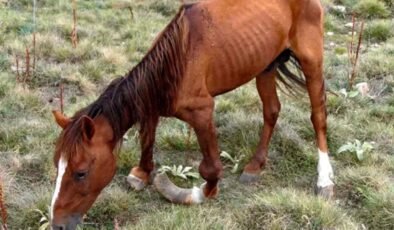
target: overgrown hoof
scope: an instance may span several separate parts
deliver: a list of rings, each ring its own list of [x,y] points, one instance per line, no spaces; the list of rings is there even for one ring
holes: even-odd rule
[[[316,194],[321,197],[328,200],[333,198],[334,196],[334,185],[328,185],[330,186],[322,187],[316,187]]]
[[[187,189],[181,188],[172,183],[165,173],[161,174],[157,174],[153,180],[153,184],[159,193],[163,195],[166,199],[175,204],[184,204],[189,205],[202,203],[205,199],[204,191],[204,183],[200,188],[196,187],[191,189]]]
[[[146,183],[141,179],[131,174],[130,173],[127,177],[127,181],[130,185],[131,187],[137,191],[141,191],[142,190],[146,187]]]
[[[240,177],[239,180],[242,184],[251,184],[255,183],[259,181],[259,174],[253,174],[245,172],[243,172]]]
[[[214,188],[210,190],[207,190],[207,188],[206,183],[203,183],[200,187],[200,189],[202,189],[204,197],[207,199],[216,199],[218,196],[220,190],[218,185]]]

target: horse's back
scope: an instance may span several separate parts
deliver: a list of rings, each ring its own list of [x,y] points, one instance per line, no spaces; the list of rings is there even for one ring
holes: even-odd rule
[[[189,74],[197,74],[202,75],[203,81],[211,95],[214,96],[231,90],[249,81],[266,68],[282,51],[290,46],[291,32],[300,20],[309,20],[304,18],[313,17],[313,11],[321,9],[319,0],[279,0],[275,1],[261,0],[209,0],[195,4],[187,8],[185,14],[189,22],[190,30],[190,58],[194,64],[189,70]]]

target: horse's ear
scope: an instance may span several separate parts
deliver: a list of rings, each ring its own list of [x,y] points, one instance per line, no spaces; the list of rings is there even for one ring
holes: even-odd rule
[[[89,117],[85,115],[81,117],[81,129],[83,134],[83,138],[87,141],[90,141],[94,135],[95,131],[95,125],[93,120]]]
[[[58,125],[64,129],[66,128],[71,121],[71,119],[66,117],[67,116],[65,116],[59,111],[52,111],[53,114]]]

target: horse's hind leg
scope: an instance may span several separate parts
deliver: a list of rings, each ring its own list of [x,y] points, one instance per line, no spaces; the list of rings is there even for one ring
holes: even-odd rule
[[[263,130],[261,134],[260,141],[256,151],[250,162],[246,165],[240,179],[241,183],[251,183],[256,181],[259,177],[260,171],[265,165],[267,159],[269,144],[281,107],[276,90],[276,83],[275,78],[277,70],[273,69],[267,72],[264,72],[256,78],[256,85],[261,99],[263,104],[263,113],[264,121]]]
[[[294,36],[291,42],[292,49],[299,60],[306,79],[308,93],[310,98],[312,112],[311,113],[311,119],[315,132],[317,141],[319,158],[318,165],[318,171],[317,192],[324,197],[329,198],[333,196],[333,190],[334,184],[332,180],[333,176],[333,171],[329,160],[326,130],[326,116],[327,118],[326,105],[325,84],[323,76],[323,33],[321,24],[319,23],[318,16],[316,16],[314,21],[310,21],[306,18],[298,23]]]

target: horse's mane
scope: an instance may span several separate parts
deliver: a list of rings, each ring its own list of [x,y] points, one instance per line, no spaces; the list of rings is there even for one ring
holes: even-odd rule
[[[57,148],[64,150],[67,149],[75,149],[76,145],[81,142],[82,137],[81,126],[81,116],[86,115],[93,119],[99,116],[104,116],[108,121],[113,130],[115,140],[120,141],[127,130],[135,123],[139,123],[141,132],[147,135],[152,135],[157,120],[160,115],[169,115],[172,113],[174,100],[176,100],[177,90],[184,73],[186,61],[185,55],[188,45],[189,34],[188,25],[184,16],[185,8],[183,5],[178,13],[158,37],[149,51],[138,65],[137,65],[125,76],[113,80],[96,101],[78,112],[73,116],[71,124],[67,126],[57,144]]]

